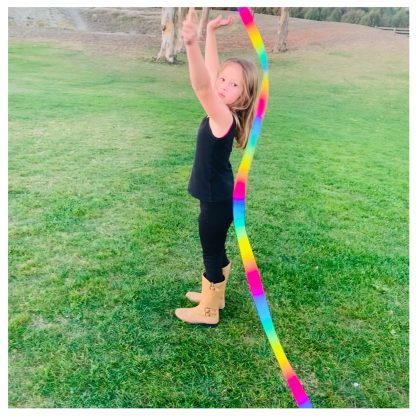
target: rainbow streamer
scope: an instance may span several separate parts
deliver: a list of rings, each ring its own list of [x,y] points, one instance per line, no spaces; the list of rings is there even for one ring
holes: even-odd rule
[[[249,8],[244,7],[238,9],[242,21],[248,33],[250,39],[259,57],[263,72],[263,77],[260,90],[256,113],[242,160],[236,177],[233,195],[233,209],[234,223],[243,264],[250,289],[256,308],[265,332],[280,367],[298,407],[303,408],[312,408],[313,406],[285,354],[274,327],[259,272],[245,228],[245,200],[248,176],[261,128],[267,104],[269,92],[268,62],[264,44],[251,12]]]

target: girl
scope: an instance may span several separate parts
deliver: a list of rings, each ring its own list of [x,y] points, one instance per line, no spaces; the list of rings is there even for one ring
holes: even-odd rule
[[[207,116],[203,118],[198,131],[194,164],[188,187],[190,195],[200,200],[199,233],[202,248],[205,271],[202,275],[202,292],[189,292],[185,295],[189,300],[200,303],[196,307],[176,309],[175,314],[182,321],[193,324],[203,324],[214,326],[219,323],[219,310],[225,307],[225,287],[229,276],[231,264],[226,254],[225,245],[228,230],[233,220],[233,199],[234,178],[229,158],[235,137],[237,148],[245,149],[254,116],[258,85],[258,74],[256,66],[252,62],[235,58],[227,59],[220,66],[217,50],[215,32],[219,27],[230,25],[233,21],[232,15],[222,20],[221,15],[208,23],[207,28],[205,55],[205,63],[197,40],[197,19],[195,10],[191,7],[182,27],[182,34],[186,49],[191,85]]]

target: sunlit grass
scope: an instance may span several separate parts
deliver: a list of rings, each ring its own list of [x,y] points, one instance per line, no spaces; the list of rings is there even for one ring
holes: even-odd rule
[[[212,407],[267,408],[295,406],[262,329],[246,281],[233,228],[228,232],[227,249],[233,265],[227,292],[227,305],[217,329],[204,330],[176,320],[173,309],[190,305],[184,296],[187,290],[198,289],[203,266],[197,226],[198,202],[186,193],[193,160],[195,137],[203,113],[190,88],[186,65],[167,66],[146,61],[92,56],[49,44],[13,43],[9,44],[9,405],[13,407]],[[408,84],[406,55],[392,52],[375,60],[372,51],[326,49],[293,53],[273,58],[270,64],[270,102],[249,177],[246,224],[276,328],[287,355],[316,407],[408,407]],[[231,161],[236,174],[242,153],[234,148]]]

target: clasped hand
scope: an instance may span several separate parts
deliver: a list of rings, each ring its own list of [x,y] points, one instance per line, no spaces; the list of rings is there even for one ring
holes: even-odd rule
[[[194,8],[190,8],[185,20],[183,21],[182,26],[182,37],[184,41],[185,45],[191,45],[197,41],[197,16]]]

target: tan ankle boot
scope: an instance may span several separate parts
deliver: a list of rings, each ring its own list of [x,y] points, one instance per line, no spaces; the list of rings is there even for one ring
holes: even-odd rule
[[[180,308],[175,310],[175,314],[177,318],[185,322],[193,324],[202,324],[212,326],[216,326],[219,321],[219,305],[225,289],[225,281],[215,284],[208,281],[202,273],[202,287],[201,298],[198,306],[191,308]]]
[[[201,293],[199,292],[192,292],[192,291],[186,293],[186,298],[193,302],[197,303],[200,302],[201,297]],[[231,265],[231,260],[228,265],[223,268],[222,267],[222,272],[225,278],[225,284],[226,286],[229,277]],[[220,301],[219,309],[223,309],[225,306],[225,291],[224,289],[224,293]]]

